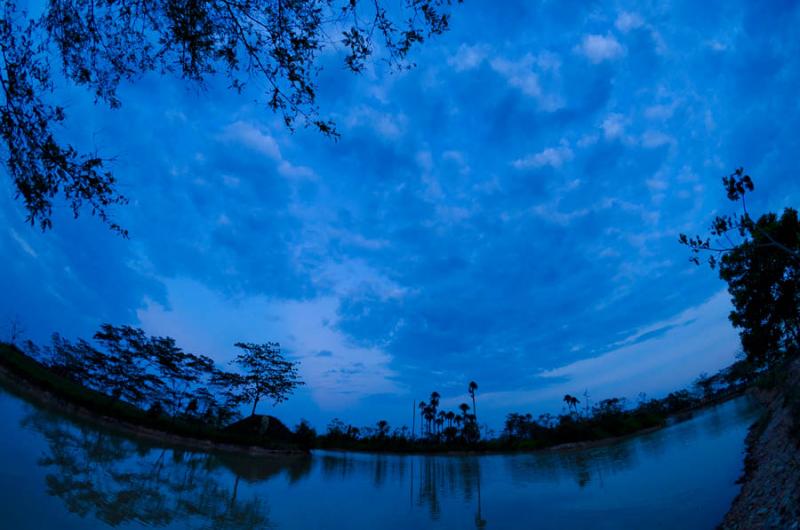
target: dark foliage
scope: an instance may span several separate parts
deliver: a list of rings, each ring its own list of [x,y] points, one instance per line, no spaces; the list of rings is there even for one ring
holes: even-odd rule
[[[220,370],[209,357],[184,352],[172,338],[148,336],[139,328],[104,324],[94,336],[94,344],[81,339],[73,343],[55,334],[50,348],[39,348],[32,344],[28,344],[30,355],[41,359],[41,363],[19,353],[8,352],[2,361],[21,363],[19,369],[74,400],[93,409],[101,408],[112,417],[122,416],[137,423],[144,422],[169,430],[188,430],[192,435],[222,432],[226,439],[263,439],[272,442],[290,442],[291,431],[273,417],[251,416],[261,427],[265,418],[267,429],[254,433],[247,425],[224,431],[225,426],[238,419],[240,405],[265,397],[278,401],[285,400],[294,388],[302,383],[297,375],[296,364],[282,358],[277,344],[236,344],[246,352],[236,360],[248,371],[243,374]]]
[[[16,0],[3,0],[0,15],[0,86],[0,133],[6,146],[6,166],[27,211],[29,222],[47,230],[52,226],[53,199],[62,194],[76,217],[85,205],[114,230],[126,236],[128,232],[110,220],[109,206],[126,202],[104,160],[95,154],[84,154],[57,139],[56,128],[66,121],[65,108],[51,102],[55,77],[93,92],[96,101],[115,108],[122,104],[117,91],[123,82],[133,83],[149,72],[176,76],[202,85],[211,75],[224,75],[237,92],[250,83],[264,90],[267,107],[281,116],[289,130],[299,124],[317,129],[326,136],[338,137],[334,123],[320,116],[317,106],[318,57],[325,47],[337,46],[343,50],[345,69],[361,73],[378,48],[382,59],[393,68],[409,68],[408,56],[413,46],[448,29],[451,5],[462,0],[406,0],[401,3],[355,0],[287,0],[139,1],[50,0],[41,13],[34,15],[19,9]],[[61,71],[54,77],[53,67]]]
[[[716,216],[711,227],[711,237],[690,237],[680,234],[680,242],[692,250],[692,262],[699,264],[699,253],[709,253],[708,262],[712,268],[718,267],[720,277],[727,282],[734,308],[729,319],[739,331],[746,360],[756,368],[774,367],[800,355],[800,223],[796,209],[786,208],[781,215],[766,213],[754,221],[747,209],[746,194],[754,189],[753,181],[741,168],[722,180],[729,199],[740,203],[741,214]]]
[[[745,361],[739,361],[712,376],[704,375],[698,378],[697,391],[681,390],[672,393],[661,399],[646,399],[643,394],[635,407],[629,406],[624,398],[611,398],[600,401],[591,407],[578,407],[580,400],[568,394],[564,397],[566,412],[560,415],[542,414],[535,418],[532,414],[508,413],[501,437],[483,436],[469,405],[463,402],[457,412],[440,410],[440,394],[434,391],[427,402],[419,402],[421,421],[418,433],[404,427],[393,429],[383,420],[377,422],[376,427],[358,427],[348,424],[337,418],[331,421],[325,433],[317,436],[309,446],[320,448],[371,451],[414,452],[501,451],[534,450],[562,444],[588,442],[622,436],[665,425],[670,417],[686,413],[703,406],[719,402],[741,393],[756,375]],[[312,438],[307,424],[302,429],[304,441]],[[471,383],[469,388],[477,389],[477,384]]]
[[[286,400],[297,387],[304,384],[299,377],[297,369],[297,363],[286,360],[281,353],[280,347],[278,343],[269,342],[264,344],[236,343],[236,347],[243,351],[233,360],[246,374],[232,381],[233,388],[237,388],[243,400],[253,403],[251,415],[255,415],[256,408],[260,400],[266,397],[275,403],[279,403]]]

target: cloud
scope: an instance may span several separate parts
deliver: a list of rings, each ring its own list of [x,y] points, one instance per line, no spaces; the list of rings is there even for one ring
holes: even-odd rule
[[[675,139],[669,135],[661,131],[653,130],[647,130],[642,135],[641,141],[643,146],[651,149],[660,147],[666,145],[670,145],[675,143]]]
[[[13,240],[14,240],[25,253],[34,258],[38,258],[38,255],[31,245],[14,229],[10,228],[8,231]]]
[[[540,74],[546,73],[550,76],[557,75],[560,63],[557,55],[549,52],[543,52],[538,55],[526,54],[517,60],[512,60],[502,57],[497,57],[491,60],[490,64],[493,70],[504,78],[509,85],[519,90],[524,94],[536,100],[540,109],[546,112],[554,112],[564,107],[563,98],[554,90],[543,90]]]
[[[513,167],[517,169],[523,169],[540,168],[546,166],[558,169],[566,162],[572,160],[574,156],[572,149],[567,145],[563,145],[556,147],[549,147],[537,153],[523,157],[512,162]]]
[[[258,126],[242,121],[237,121],[225,127],[219,138],[224,142],[238,143],[258,152],[276,161],[279,174],[291,179],[315,179],[315,173],[311,168],[304,166],[298,166],[285,159],[282,154],[277,142],[274,137],[264,132]]]
[[[491,61],[491,65],[493,69],[504,77],[510,85],[519,89],[526,95],[536,98],[540,97],[542,93],[538,75],[533,70],[533,61],[532,56],[528,55],[520,61],[512,61],[502,58],[496,58]]]
[[[489,46],[482,44],[469,45],[467,44],[461,44],[455,54],[451,55],[447,60],[449,65],[457,72],[461,72],[474,69],[482,64],[489,54]]]
[[[593,63],[597,64],[601,62],[613,60],[623,55],[625,51],[621,44],[610,34],[605,36],[597,34],[584,35],[581,43],[577,49]]]
[[[270,135],[265,133],[255,126],[241,121],[237,121],[225,127],[221,136],[223,139],[240,143],[273,159],[279,161],[282,159],[280,149],[275,139]]]
[[[484,393],[481,397],[485,407],[501,407],[535,405],[538,410],[558,411],[564,393],[580,393],[586,388],[595,401],[609,397],[618,396],[632,398],[641,392],[656,396],[687,386],[702,372],[713,373],[721,367],[733,362],[739,347],[738,337],[726,318],[730,308],[730,297],[726,291],[720,291],[698,306],[691,307],[665,320],[652,323],[636,331],[621,341],[609,345],[605,353],[539,372],[541,387],[534,390]]]
[[[603,121],[601,128],[603,129],[604,137],[608,140],[614,139],[622,136],[625,126],[625,119],[623,115],[618,113],[611,113]]]
[[[303,355],[318,389],[313,401],[308,388],[285,406],[318,410],[317,402],[341,402],[351,383],[363,397],[348,401],[353,421],[366,423],[405,408],[396,390],[423,397],[435,388],[448,396],[464,393],[464,382],[476,377],[483,393],[502,392],[511,400],[549,391],[559,408],[558,386],[570,375],[543,379],[536,374],[601,355],[639,330],[701,305],[721,285],[712,272],[689,267],[675,240],[679,232],[704,233],[710,215],[729,206],[718,180],[735,160],[751,168],[758,181],[751,208],[761,213],[798,202],[800,183],[782,174],[798,150],[796,88],[800,80],[800,46],[796,37],[798,12],[776,3],[758,11],[745,1],[727,4],[724,18],[703,2],[665,12],[660,4],[639,4],[626,15],[610,5],[604,13],[582,2],[565,11],[561,5],[501,2],[488,9],[459,11],[447,35],[427,42],[412,57],[419,67],[401,72],[376,67],[360,77],[341,71],[340,56],[325,54],[317,92],[320,113],[337,121],[342,137],[335,142],[301,126],[291,135],[264,105],[260,87],[251,84],[240,98],[212,79],[204,91],[187,91],[180,78],[150,76],[125,88],[126,104],[112,112],[94,104],[91,94],[71,100],[70,114],[92,126],[67,125],[58,133],[75,145],[99,145],[100,153],[119,155],[112,168],[131,204],[114,210],[133,238],[119,242],[90,214],[74,221],[62,200],[54,203],[54,230],[43,233],[30,227],[7,179],[0,201],[0,223],[8,230],[1,239],[3,313],[19,313],[31,331],[46,340],[50,331],[89,337],[100,322],[134,323],[145,301],[161,331],[194,340],[198,349],[229,355],[232,338],[277,339]],[[648,381],[609,382],[598,394],[665,386],[691,363],[676,353],[674,363],[642,376]],[[637,339],[653,346],[689,327],[659,328]],[[165,288],[173,282],[190,282],[176,299],[194,300],[171,307]],[[682,352],[705,342],[705,333],[699,330],[673,347]],[[647,360],[651,350],[642,348],[619,369]],[[507,409],[499,406],[482,417],[499,425]],[[722,358],[696,351],[696,361],[720,362]],[[570,387],[587,384],[576,368]],[[713,51],[715,39],[734,54]]]
[[[395,114],[380,111],[374,108],[364,105],[360,105],[353,108],[347,115],[344,122],[348,128],[361,127],[365,127],[370,129],[378,134],[382,138],[393,141],[397,140],[403,136],[406,132],[407,124],[407,119],[405,115],[399,113]]]
[[[622,11],[618,16],[615,22],[615,27],[620,31],[624,33],[641,27],[644,25],[644,21],[640,14]]]
[[[187,279],[165,280],[168,294],[166,306],[151,300],[137,313],[142,326],[148,333],[173,336],[186,350],[208,355],[225,366],[235,355],[233,343],[239,341],[254,342],[277,341],[288,355],[300,362],[300,373],[317,405],[325,410],[340,410],[360,399],[375,395],[402,393],[402,389],[396,381],[397,373],[389,367],[393,358],[379,348],[358,346],[337,329],[339,301],[336,297],[323,297],[302,301],[270,298],[261,296],[229,297],[213,291],[201,284]]]

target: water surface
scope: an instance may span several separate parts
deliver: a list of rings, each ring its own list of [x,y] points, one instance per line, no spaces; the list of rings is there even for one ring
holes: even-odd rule
[[[184,452],[128,438],[35,406],[0,389],[0,416],[5,427],[0,442],[0,527],[40,529],[167,528],[386,529],[504,529],[641,528],[712,529],[720,521],[738,490],[735,480],[741,474],[745,433],[758,411],[745,397],[699,413],[689,420],[652,433],[610,445],[582,451],[480,456],[406,456],[319,452],[310,457],[276,459]]]

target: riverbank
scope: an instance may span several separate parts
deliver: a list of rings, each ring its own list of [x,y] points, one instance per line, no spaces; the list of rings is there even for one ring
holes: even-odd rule
[[[43,365],[12,346],[0,343],[0,386],[43,407],[67,414],[79,421],[93,423],[119,433],[168,446],[206,452],[228,452],[261,456],[308,455],[307,451],[289,443],[272,441],[257,437],[232,434],[178,421],[151,417],[144,411],[126,403],[115,400],[106,395],[86,388],[51,372]]]
[[[724,530],[767,529],[800,529],[800,360],[795,360],[788,369],[780,375],[781,381],[772,389],[755,391],[756,396],[766,405],[762,417],[751,427],[747,437],[747,446],[744,475],[741,479],[742,487],[720,527]]]

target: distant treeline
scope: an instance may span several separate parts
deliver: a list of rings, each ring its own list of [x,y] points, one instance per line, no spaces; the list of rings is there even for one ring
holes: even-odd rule
[[[239,372],[222,370],[210,357],[184,352],[171,337],[149,336],[136,327],[103,324],[90,342],[82,339],[72,342],[55,333],[49,346],[39,347],[29,341],[25,348],[49,373],[135,409],[161,427],[195,425],[211,431],[222,431],[242,417],[240,411],[245,404],[252,404],[252,416],[260,400],[284,401],[300,383],[296,364],[283,358],[278,343],[236,343],[241,352],[234,360]],[[642,395],[634,407],[623,398],[604,399],[591,406],[588,393],[582,399],[566,394],[562,415],[509,412],[500,436],[479,425],[477,411],[477,383],[471,381],[466,388],[472,404],[462,403],[454,410],[444,410],[439,392],[432,392],[427,401],[416,402],[412,427],[393,428],[383,419],[373,426],[357,427],[335,418],[321,435],[304,419],[295,428],[290,441],[305,448],[315,448],[410,452],[520,450],[543,448],[560,444],[585,442],[626,435],[665,424],[668,417],[726,397],[742,389],[759,371],[744,358],[713,376],[701,375],[695,383],[693,391],[683,390],[672,393],[662,399],[647,399]]]
[[[702,375],[697,378],[692,389],[673,392],[661,399],[648,399],[642,394],[635,406],[630,406],[625,398],[609,398],[590,406],[588,393],[581,400],[569,394],[564,396],[564,412],[559,415],[548,414],[512,413],[507,414],[503,432],[497,437],[486,428],[480,429],[475,412],[477,384],[472,382],[467,386],[474,405],[462,403],[456,412],[439,409],[440,394],[434,391],[427,402],[419,402],[420,420],[411,430],[406,426],[393,429],[385,420],[378,421],[375,426],[357,427],[336,419],[330,422],[325,433],[319,434],[305,421],[296,427],[296,436],[305,447],[373,451],[424,452],[532,450],[570,443],[587,442],[622,436],[665,425],[669,417],[720,401],[744,390],[757,374],[746,360],[741,360],[711,376]]]

